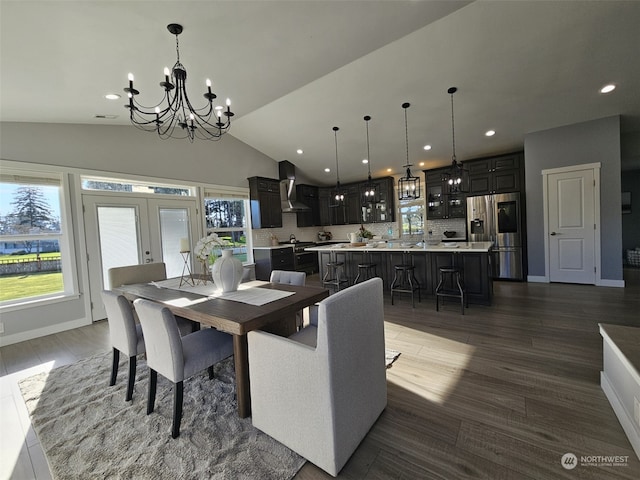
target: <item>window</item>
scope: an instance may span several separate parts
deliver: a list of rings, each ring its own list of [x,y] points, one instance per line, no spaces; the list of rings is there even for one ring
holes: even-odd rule
[[[249,239],[250,235],[248,220],[249,199],[247,194],[232,193],[224,191],[212,191],[206,190],[204,201],[204,210],[206,234],[215,233],[221,238],[225,240],[232,246],[235,257],[245,263],[253,261]]]
[[[424,235],[424,205],[422,199],[417,200],[407,200],[400,201],[400,208],[399,206],[401,221],[401,235]]]
[[[98,191],[153,194],[164,195],[195,196],[195,188],[183,185],[163,184],[155,182],[151,183],[144,181],[116,179],[112,178],[86,176],[82,176],[81,185],[83,190]]]
[[[3,169],[0,179],[0,304],[7,305],[43,298],[57,297],[64,294],[70,294],[74,291],[70,251],[64,205],[63,178],[61,174],[12,171]]]

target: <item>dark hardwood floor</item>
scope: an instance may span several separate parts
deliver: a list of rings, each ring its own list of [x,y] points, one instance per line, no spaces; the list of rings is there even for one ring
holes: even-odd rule
[[[402,353],[388,372],[388,406],[338,477],[352,479],[631,479],[640,479],[640,463],[600,387],[599,373],[602,367],[602,344],[597,323],[612,323],[640,327],[640,269],[625,269],[626,289],[577,285],[495,282],[495,300],[491,307],[472,305],[460,316],[459,304],[448,302],[440,312],[435,312],[435,300],[429,295],[412,310],[409,298],[400,297],[392,307],[387,293],[385,298],[386,346]],[[14,380],[48,362],[59,366],[109,349],[107,324],[103,322],[0,349],[0,372],[3,389],[2,416],[10,415],[5,389],[11,388],[24,431],[19,458],[7,476],[6,452],[1,459],[0,478],[48,478],[37,445],[21,407]],[[581,466],[565,471],[559,461],[566,452],[581,456],[616,455],[629,457],[627,466]],[[332,478],[308,462],[295,477],[300,480]],[[317,275],[308,277],[308,285],[319,284]]]

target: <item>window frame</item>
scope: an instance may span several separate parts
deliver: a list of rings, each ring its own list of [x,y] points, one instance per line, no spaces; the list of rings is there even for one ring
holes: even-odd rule
[[[52,233],[12,236],[9,241],[20,241],[25,238],[54,238],[58,240],[61,256],[61,266],[63,282],[63,290],[49,294],[18,298],[11,300],[0,301],[0,312],[6,312],[79,298],[79,289],[73,221],[71,205],[71,185],[69,174],[58,168],[52,168],[44,165],[34,166],[30,168],[23,168],[11,162],[1,161],[2,177],[15,177],[15,181],[10,183],[29,185],[29,179],[40,179],[55,180],[54,184],[59,187],[60,227],[60,233]],[[7,183],[4,179],[0,178],[0,182]],[[6,236],[0,236],[3,241]]]

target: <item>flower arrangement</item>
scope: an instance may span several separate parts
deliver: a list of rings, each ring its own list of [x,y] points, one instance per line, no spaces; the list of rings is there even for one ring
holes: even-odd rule
[[[362,223],[361,226],[359,230],[359,233],[360,237],[364,238],[371,239],[374,237],[373,233],[368,230],[366,230]]]
[[[212,233],[198,240],[193,252],[197,259],[205,265],[210,263],[210,255],[215,249],[222,248],[229,245],[228,241],[221,239],[216,233]]]

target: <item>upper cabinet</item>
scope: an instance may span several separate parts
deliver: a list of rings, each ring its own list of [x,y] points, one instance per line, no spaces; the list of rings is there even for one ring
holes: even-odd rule
[[[517,192],[521,190],[522,186],[523,156],[521,152],[512,154],[475,160],[464,162],[464,166],[469,170],[469,190],[468,195],[479,195],[499,193]]]
[[[297,226],[299,227],[322,226],[321,219],[319,193],[319,188],[313,185],[299,184],[296,187],[297,200],[310,208],[308,211],[300,212],[296,213]]]
[[[250,177],[249,180],[252,228],[258,229],[263,228],[278,228],[282,227],[282,216],[280,194],[280,181],[278,180],[260,177]]]
[[[345,198],[342,204],[337,206],[330,206],[330,197],[335,187],[320,187],[318,193],[320,222],[321,226],[372,223],[382,223],[395,221],[394,180],[391,176],[372,180],[377,186],[378,196],[375,202],[363,202],[363,197],[365,182],[361,182],[342,185],[345,194]]]
[[[448,171],[447,167],[425,171],[427,215],[427,219],[465,218],[466,212],[466,203],[464,194],[448,194],[448,187],[445,181],[443,181],[443,175]]]

